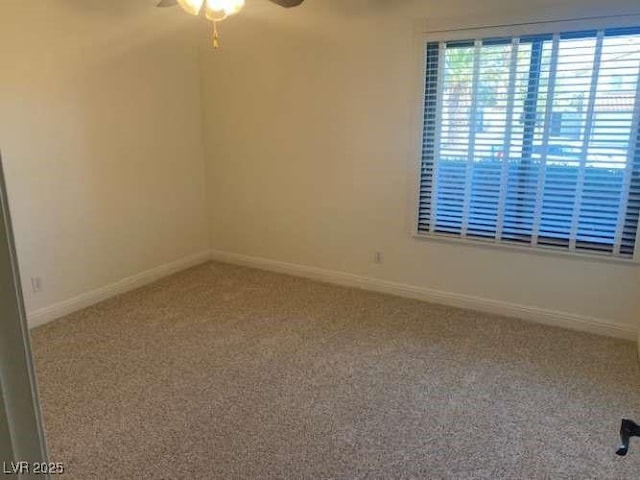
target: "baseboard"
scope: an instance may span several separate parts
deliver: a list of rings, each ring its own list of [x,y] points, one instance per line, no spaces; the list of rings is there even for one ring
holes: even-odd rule
[[[630,326],[609,320],[511,303],[404,284],[320,268],[215,250],[211,252],[211,260],[293,275],[344,286],[352,287],[440,304],[517,318],[538,323],[601,335],[629,340],[638,341],[638,330]]]
[[[397,296],[517,318],[553,326],[618,338],[636,341],[640,342],[639,332],[631,326],[604,319],[516,304],[478,297],[431,289],[321,268],[214,250],[193,255],[151,269],[47,307],[28,313],[28,322],[30,329],[100,302],[117,295],[133,290],[180,271],[210,260],[262,269],[349,287],[353,287]]]
[[[90,306],[115,296],[138,288],[183,270],[210,260],[210,252],[206,251],[165,264],[153,268],[91,291],[86,292],[74,297],[44,308],[27,313],[28,325],[33,328],[74,312]]]

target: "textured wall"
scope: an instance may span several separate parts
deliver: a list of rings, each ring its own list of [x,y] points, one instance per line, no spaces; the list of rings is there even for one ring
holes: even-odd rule
[[[198,52],[194,42],[197,23],[171,9],[154,9],[154,1],[142,0],[49,0],[42,2],[3,0],[0,7],[0,144],[4,160],[27,307],[32,312],[137,273],[208,249],[208,226],[205,221],[204,173]],[[30,276],[43,276],[43,291],[36,296],[31,293]]]

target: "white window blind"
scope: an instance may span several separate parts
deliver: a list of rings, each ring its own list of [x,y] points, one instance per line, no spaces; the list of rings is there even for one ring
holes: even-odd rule
[[[423,141],[418,228],[420,234],[453,236],[607,254],[620,257],[633,257],[640,213],[640,27],[557,34],[427,43]]]

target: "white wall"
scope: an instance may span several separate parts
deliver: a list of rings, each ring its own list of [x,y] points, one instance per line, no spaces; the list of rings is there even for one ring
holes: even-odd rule
[[[224,25],[222,50],[203,49],[203,84],[210,197],[209,202],[213,249],[339,271],[400,283],[595,318],[623,326],[632,333],[640,321],[640,267],[589,260],[515,252],[413,239],[408,233],[409,164],[415,165],[415,133],[420,128],[415,115],[415,24],[426,19],[431,28],[545,20],[640,11],[638,0],[580,1],[535,0],[520,2],[462,0],[457,2],[369,0],[310,0],[294,11],[250,4],[244,13]],[[373,251],[384,251],[384,264],[373,265]]]
[[[209,239],[205,218],[204,173],[199,70],[194,21],[169,9],[155,9],[155,0],[50,0],[42,1],[2,0],[0,9],[0,147],[3,154],[27,307],[32,312],[144,271],[207,250]],[[45,290],[37,295],[31,294],[30,276],[43,276]]]

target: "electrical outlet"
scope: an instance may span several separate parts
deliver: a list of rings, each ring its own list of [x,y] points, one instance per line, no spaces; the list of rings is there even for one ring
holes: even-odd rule
[[[374,254],[374,263],[377,264],[382,264],[383,262],[383,253],[380,251],[376,251]]]
[[[41,292],[43,288],[43,284],[42,279],[41,277],[31,277],[31,284],[33,293],[36,294]]]

